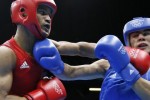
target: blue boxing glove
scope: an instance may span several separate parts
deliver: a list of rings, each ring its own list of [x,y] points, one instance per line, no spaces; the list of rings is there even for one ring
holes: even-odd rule
[[[107,35],[103,37],[98,41],[98,42],[95,49],[95,53],[96,57],[100,58],[98,59],[105,58],[109,61],[109,62],[111,66],[130,86],[134,84],[140,77],[140,75],[138,71],[136,70],[132,64],[130,64],[130,59],[122,43],[116,36],[112,35]]]
[[[61,59],[60,55],[57,49],[53,43],[52,43],[50,39],[43,39],[45,40],[37,41],[35,44],[33,50],[33,54],[35,59],[43,68],[48,70],[52,72],[54,74],[61,74],[64,70],[64,64]]]

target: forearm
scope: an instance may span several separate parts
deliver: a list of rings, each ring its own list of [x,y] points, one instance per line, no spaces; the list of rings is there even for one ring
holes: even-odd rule
[[[142,78],[139,78],[135,84],[132,86],[134,87],[132,87],[136,94],[143,100],[149,100],[150,96],[150,82]]]
[[[99,60],[91,64],[87,64],[83,65],[73,66],[66,64],[65,65],[64,73],[63,73],[59,75],[55,75],[58,77],[63,80],[90,80],[100,78],[104,78],[105,73],[106,71],[109,67],[110,66],[107,60]]]
[[[4,99],[0,99],[1,100],[28,100],[24,97],[22,97],[13,95],[9,95],[4,98],[6,99],[2,98]]]
[[[71,81],[76,80],[89,80],[93,79],[100,78],[100,73],[99,75],[98,71],[94,70],[96,71],[93,73],[89,70],[91,69],[85,68],[87,69],[83,68],[87,65],[75,66],[73,66],[67,65],[67,67],[65,66],[66,67],[64,71],[64,73],[58,75],[54,75],[56,76],[62,80],[68,81],[66,80],[70,81],[73,80]],[[74,68],[77,67],[79,68]],[[68,67],[70,68],[67,68]]]

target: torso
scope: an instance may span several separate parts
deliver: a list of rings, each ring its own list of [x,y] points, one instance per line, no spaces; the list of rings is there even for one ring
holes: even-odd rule
[[[36,86],[38,82],[41,78],[41,77],[43,70],[41,66],[40,68],[40,65],[34,60],[32,56],[29,55],[23,50],[19,47],[13,38],[11,38],[11,39],[7,41],[2,45],[8,47],[11,49],[12,49],[16,56],[16,65],[14,69],[13,70],[13,81],[11,89],[9,94],[17,95],[22,96],[31,91],[37,88],[36,87]]]
[[[100,93],[100,100],[141,100],[134,92],[131,88],[132,87],[128,87],[125,81],[111,68],[107,71],[107,72],[104,80],[102,85],[102,89],[101,89],[102,91]],[[148,70],[147,73],[142,76],[144,79],[149,80],[150,80],[149,73],[150,75],[150,70]]]

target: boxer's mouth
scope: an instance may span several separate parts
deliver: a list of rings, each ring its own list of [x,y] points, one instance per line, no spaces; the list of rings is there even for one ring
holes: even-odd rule
[[[145,43],[141,43],[139,44],[138,44],[137,48],[141,49],[145,49],[148,45]]]
[[[50,25],[49,24],[45,24],[44,26],[43,24],[43,30],[46,30],[44,31],[49,32],[50,28]]]

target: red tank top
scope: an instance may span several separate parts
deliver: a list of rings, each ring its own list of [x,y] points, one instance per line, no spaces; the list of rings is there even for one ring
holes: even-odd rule
[[[3,44],[1,45],[11,48],[14,52],[16,56],[16,65],[14,69],[13,70],[13,80],[12,87],[9,94],[17,95],[22,96],[35,89],[36,89],[37,84],[41,77],[43,70],[41,66],[40,68],[40,65],[29,55],[22,49],[19,46],[15,41],[14,38],[11,38],[11,39],[7,41]]]

